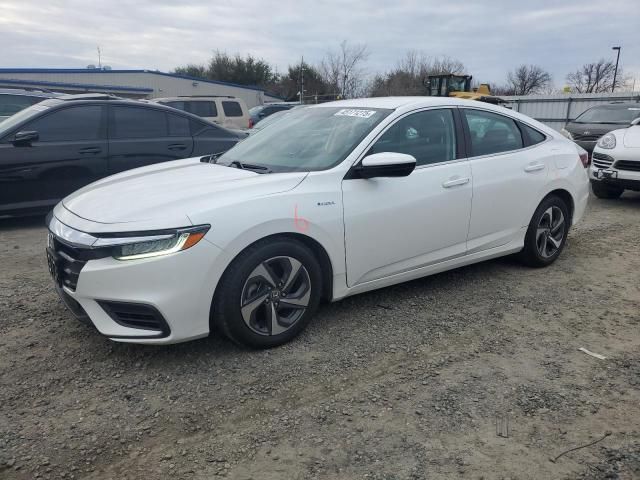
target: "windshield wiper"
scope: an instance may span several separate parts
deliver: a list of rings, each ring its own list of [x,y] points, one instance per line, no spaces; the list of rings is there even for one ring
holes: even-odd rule
[[[272,171],[267,167],[260,165],[251,164],[247,163],[243,163],[237,160],[233,160],[226,166],[232,166],[236,168],[250,170],[257,170],[256,174],[257,173],[271,173]]]

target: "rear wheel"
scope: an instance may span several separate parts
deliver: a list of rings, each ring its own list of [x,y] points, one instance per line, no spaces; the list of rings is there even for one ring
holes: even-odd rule
[[[619,198],[624,191],[623,188],[608,184],[604,182],[600,181],[596,181],[591,183],[593,192],[596,197],[604,199],[614,199]]]
[[[279,239],[258,243],[248,249],[232,262],[220,282],[213,304],[213,323],[228,337],[236,343],[254,348],[268,348],[277,346],[287,342],[299,334],[306,326],[317,309],[320,299],[322,278],[320,265],[311,251],[301,243],[291,239]]]
[[[565,245],[570,223],[569,210],[565,202],[559,197],[552,195],[543,200],[536,210],[529,225],[525,238],[525,244],[520,256],[525,264],[535,267],[543,267],[551,264],[558,258]]]

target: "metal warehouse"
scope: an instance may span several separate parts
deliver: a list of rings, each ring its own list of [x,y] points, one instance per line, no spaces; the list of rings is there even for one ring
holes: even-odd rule
[[[151,98],[181,96],[233,96],[243,99],[249,108],[269,102],[282,100],[259,88],[156,71],[141,70],[71,69],[17,68],[0,68],[0,87],[9,88],[42,88],[67,93],[101,92],[132,98]]]

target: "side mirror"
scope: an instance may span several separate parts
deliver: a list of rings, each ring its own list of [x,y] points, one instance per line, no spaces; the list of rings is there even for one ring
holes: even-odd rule
[[[635,126],[640,125],[640,117],[635,118],[637,119],[632,120],[631,124],[629,125],[631,126]]]
[[[416,159],[411,155],[393,152],[382,152],[366,156],[360,164],[353,168],[351,178],[358,178],[369,179],[379,177],[405,177],[411,174],[416,165]]]
[[[14,135],[13,144],[15,146],[27,146],[39,139],[39,133],[36,131],[20,131]]]

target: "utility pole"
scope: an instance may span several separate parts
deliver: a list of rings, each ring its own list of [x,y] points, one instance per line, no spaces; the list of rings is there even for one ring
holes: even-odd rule
[[[616,62],[612,87],[612,93],[614,92],[616,84],[617,73],[618,69],[618,65],[620,56],[621,48],[620,46],[616,46],[612,47],[612,50],[617,50],[617,57]]]
[[[304,58],[302,55],[301,59],[300,72],[300,99],[299,103],[302,104],[304,103]]]

